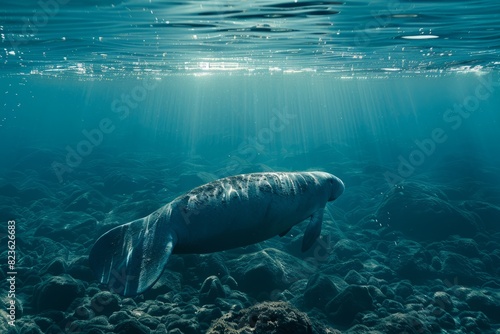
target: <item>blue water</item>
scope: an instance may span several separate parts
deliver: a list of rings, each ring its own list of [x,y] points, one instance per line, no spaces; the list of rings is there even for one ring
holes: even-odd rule
[[[68,0],[24,1],[4,0],[2,4],[0,32],[4,51],[1,56],[5,67],[4,71],[13,74],[38,74],[57,75],[67,72],[85,77],[108,78],[118,75],[147,74],[166,75],[172,73],[255,72],[310,71],[342,73],[347,75],[399,71],[412,72],[442,72],[475,69],[497,69],[499,64],[498,37],[498,19],[500,4],[495,1],[378,1],[260,1],[256,2],[208,1],[92,1]]]
[[[385,171],[394,171],[401,163],[400,157],[415,159],[414,172],[402,178],[424,174],[449,155],[482,158],[477,168],[483,163],[494,165],[498,158],[500,88],[498,76],[494,73],[464,73],[440,76],[422,75],[357,78],[344,78],[327,74],[278,74],[268,75],[216,74],[207,76],[175,75],[158,78],[115,78],[111,80],[101,80],[33,75],[3,78],[8,87],[5,92],[2,143],[3,167],[13,168],[31,148],[45,147],[59,156],[41,166],[51,170],[53,163],[62,164],[77,172],[80,165],[92,163],[93,156],[106,150],[154,152],[215,159],[220,164],[231,166],[224,174],[237,174],[241,166],[270,160],[282,168],[310,168],[307,161],[301,161],[299,166],[287,166],[283,160],[328,147],[336,152],[335,157],[323,156],[327,163],[334,163],[336,159],[370,162],[383,166],[379,176],[384,179]],[[47,181],[62,182],[55,171]],[[73,179],[72,171],[63,176]],[[322,167],[317,161],[312,167]]]
[[[452,247],[417,240],[403,228],[394,234],[384,232],[397,224],[379,219],[391,215],[380,211],[388,197],[405,193],[404,185],[436,195],[406,216],[427,219],[425,208],[442,200],[445,192],[448,203],[467,212],[473,221],[485,224],[470,235],[459,229],[447,232],[442,242],[454,243],[453,235],[469,238],[479,245],[480,256],[461,252],[488,274],[479,283],[458,272],[447,277],[441,268],[419,280],[384,263],[397,273],[386,281],[388,287],[406,280],[430,300],[435,291],[447,290],[459,308],[449,312],[456,322],[453,333],[498,330],[500,320],[492,314],[500,310],[500,297],[493,292],[500,284],[498,243],[500,210],[500,2],[491,0],[463,1],[163,1],[3,0],[0,4],[0,92],[3,96],[0,111],[0,221],[17,220],[18,238],[25,242],[18,252],[21,279],[35,285],[27,272],[44,272],[53,258],[35,246],[53,239],[71,274],[86,284],[96,284],[91,277],[72,273],[70,264],[81,256],[84,262],[94,241],[110,227],[147,215],[175,197],[203,183],[226,176],[263,171],[324,170],[339,176],[346,185],[346,193],[333,204],[323,231],[334,236],[332,247],[339,238],[353,240],[366,249],[365,270],[356,269],[368,278],[368,261],[392,261],[393,249],[421,249],[432,262],[436,256],[443,261]],[[458,284],[470,289],[486,288],[496,308],[485,310],[461,299]],[[322,307],[309,314],[342,331],[363,323],[372,328],[387,315],[382,311],[374,318],[338,324]],[[17,328],[30,324],[43,307],[32,299],[33,287],[27,284],[18,297],[25,305],[26,315]],[[487,313],[490,328],[468,325],[463,305]],[[197,290],[206,277],[180,271],[186,284]],[[287,237],[264,244],[305,258],[286,247],[294,240]],[[315,271],[343,279],[346,273],[325,266],[303,276],[304,284]],[[423,299],[392,296],[399,303],[412,305]],[[280,290],[281,296],[305,312],[310,310]],[[4,230],[0,231],[0,255],[7,245]],[[291,231],[293,236],[302,235],[305,225]],[[442,322],[425,330],[439,332]],[[245,251],[229,252],[231,260]],[[265,294],[258,301],[277,299]],[[209,328],[199,325],[199,334]],[[422,332],[410,326],[406,331]],[[409,207],[403,200],[399,208]]]

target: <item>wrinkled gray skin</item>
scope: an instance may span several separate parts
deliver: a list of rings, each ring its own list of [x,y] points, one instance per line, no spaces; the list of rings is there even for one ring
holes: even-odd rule
[[[344,184],[339,178],[324,172],[302,172],[288,173],[275,172],[238,175],[217,180],[196,188],[185,194],[180,196],[148,216],[117,227],[107,232],[96,241],[89,256],[89,261],[100,282],[106,284],[112,290],[126,296],[132,296],[143,292],[153,285],[161,275],[171,253],[207,253],[225,250],[257,243],[277,235],[283,235],[295,225],[311,216],[311,221],[306,229],[302,246],[303,251],[309,249],[320,234],[323,214],[326,203],[336,199],[344,192]]]

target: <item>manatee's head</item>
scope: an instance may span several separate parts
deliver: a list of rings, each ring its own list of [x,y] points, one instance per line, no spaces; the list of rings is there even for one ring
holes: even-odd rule
[[[330,175],[329,182],[331,185],[331,195],[329,199],[329,201],[331,201],[335,200],[342,195],[345,189],[345,185],[341,179],[331,174]]]
[[[331,174],[324,172],[315,172],[316,177],[319,179],[321,183],[327,187],[327,192],[329,195],[328,201],[333,201],[340,197],[344,191],[345,187],[343,181],[337,177]]]

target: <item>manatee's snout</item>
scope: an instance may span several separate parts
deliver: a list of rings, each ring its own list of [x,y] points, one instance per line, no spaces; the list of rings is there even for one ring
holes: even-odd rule
[[[335,200],[342,195],[345,189],[345,185],[341,179],[335,176],[330,174],[329,182],[331,183],[331,194],[329,200],[329,201],[333,201]]]

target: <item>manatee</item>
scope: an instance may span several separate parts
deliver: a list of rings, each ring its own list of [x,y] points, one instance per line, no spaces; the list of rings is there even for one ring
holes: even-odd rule
[[[244,174],[223,178],[200,186],[184,194],[147,216],[116,227],[103,234],[94,244],[89,255],[89,262],[100,283],[106,284],[110,290],[125,296],[134,296],[147,290],[159,279],[172,253],[184,254],[191,253],[201,254],[221,251],[253,244],[266,240],[277,235],[283,236],[295,225],[311,217],[303,238],[302,251],[307,251],[319,237],[326,203],[336,199],[344,192],[344,184],[337,176],[324,172],[313,171],[309,172],[277,172]]]

